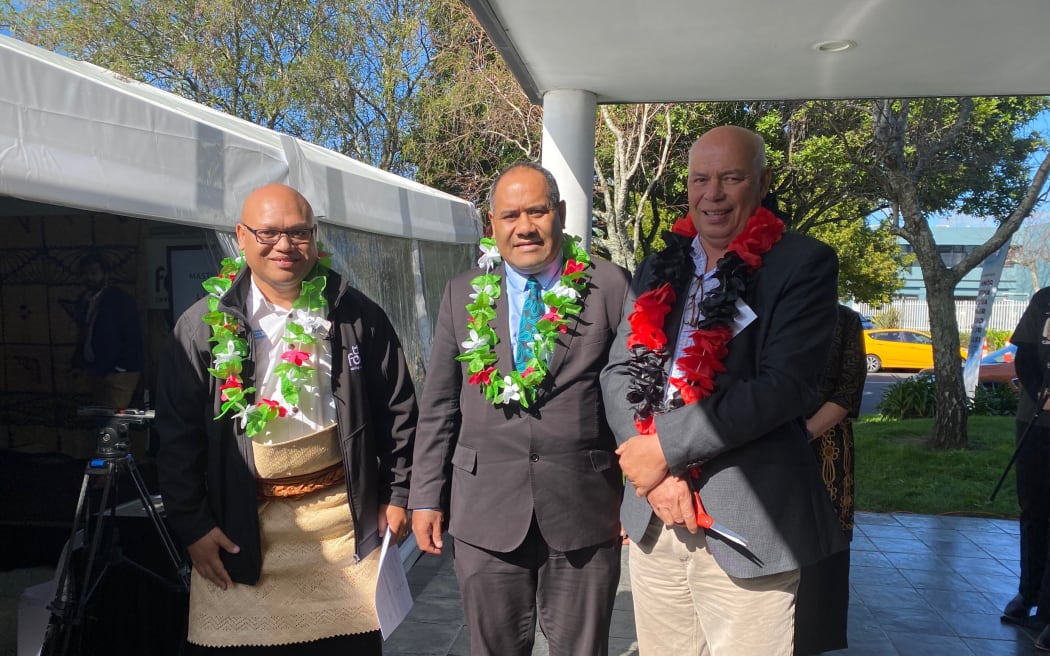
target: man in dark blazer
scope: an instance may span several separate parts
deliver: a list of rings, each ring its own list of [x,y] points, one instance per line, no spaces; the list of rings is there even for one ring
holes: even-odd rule
[[[606,655],[611,614],[620,570],[619,508],[623,479],[616,462],[615,443],[606,421],[598,379],[614,337],[629,279],[624,269],[596,258],[582,269],[585,285],[575,292],[564,283],[587,257],[562,233],[566,209],[551,173],[536,164],[522,162],[504,170],[491,187],[489,215],[495,244],[483,243],[482,267],[453,278],[444,291],[421,403],[409,503],[417,542],[423,551],[439,555],[444,547],[441,527],[446,518],[455,541],[455,566],[470,632],[472,654],[531,655],[537,616],[553,655]],[[549,323],[527,328],[522,317],[529,314],[529,286],[541,287],[544,318],[560,313],[567,322],[562,329]],[[580,311],[564,310],[566,301],[577,304]],[[553,348],[544,350],[544,334],[553,341]]]
[[[741,298],[734,303],[727,352],[719,358],[726,370],[713,369],[713,391],[685,403],[674,385],[667,389],[667,377],[681,377],[683,350],[704,310],[703,298],[726,292],[715,268],[732,243],[763,211],[766,223],[780,230],[779,220],[760,207],[771,183],[761,136],[743,128],[728,125],[708,131],[690,149],[688,189],[690,216],[696,237],[680,254],[678,267],[692,268],[662,324],[666,339],[663,375],[659,379],[653,431],[642,434],[635,422],[635,406],[627,400],[638,368],[626,343],[633,328],[625,316],[601,379],[608,417],[619,444],[620,464],[628,480],[620,518],[631,540],[630,569],[640,654],[792,654],[793,604],[800,567],[846,546],[820,478],[800,414],[813,406],[836,315],[837,258],[831,248],[801,234],[785,233],[763,254],[754,275],[729,278]],[[634,311],[636,297],[670,273],[653,267],[660,259],[649,258],[637,270],[625,306],[625,315]],[[698,529],[692,490],[697,489],[705,510],[723,532]],[[691,489],[689,469],[698,465],[699,477]],[[727,534],[744,539],[746,547],[735,543]]]

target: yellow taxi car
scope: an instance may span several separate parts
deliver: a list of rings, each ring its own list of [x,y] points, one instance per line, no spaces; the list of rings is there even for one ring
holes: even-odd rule
[[[896,369],[920,370],[933,367],[933,343],[929,334],[920,330],[896,329],[873,329],[864,331],[864,338],[867,372],[873,373],[885,368]],[[961,357],[966,358],[966,349],[960,348]]]

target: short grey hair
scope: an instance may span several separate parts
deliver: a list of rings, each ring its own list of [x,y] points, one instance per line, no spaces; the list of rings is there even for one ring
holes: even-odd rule
[[[503,177],[514,170],[524,168],[536,171],[543,175],[548,187],[548,201],[551,207],[557,209],[560,203],[560,194],[558,185],[552,173],[541,165],[535,162],[529,161],[521,161],[512,164],[503,170],[495,179],[490,187],[488,197],[488,203],[490,211],[492,210],[492,204],[495,192]]]

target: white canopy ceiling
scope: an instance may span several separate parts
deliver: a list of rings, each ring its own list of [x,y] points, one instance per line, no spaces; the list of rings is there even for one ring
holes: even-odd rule
[[[479,229],[470,203],[306,142],[255,125],[84,62],[75,61],[0,34],[0,195],[67,207],[212,228],[232,228],[239,219],[240,204],[249,191],[265,183],[282,182],[302,190],[323,222],[376,233],[433,241],[469,243],[477,240]]]
[[[1050,25],[1050,3],[1045,0],[700,0],[528,0],[466,0],[534,102],[539,102],[546,90],[573,89],[595,92],[598,103],[983,95],[1050,95],[1050,53],[1045,34]],[[831,41],[849,41],[855,45],[841,52],[822,52],[815,45]]]

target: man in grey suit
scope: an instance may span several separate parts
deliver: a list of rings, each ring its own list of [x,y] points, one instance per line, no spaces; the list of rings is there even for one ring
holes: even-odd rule
[[[761,136],[742,128],[726,125],[706,132],[690,149],[688,187],[689,217],[676,226],[667,251],[647,259],[636,272],[602,384],[609,421],[617,440],[621,466],[628,480],[620,517],[631,540],[630,569],[640,654],[791,655],[794,599],[801,566],[846,546],[819,478],[800,413],[813,405],[835,322],[837,259],[831,248],[801,234],[783,233],[783,223],[761,205],[771,181]],[[710,529],[698,528],[698,520],[713,520]]]
[[[452,279],[445,289],[434,336],[417,429],[409,506],[413,511],[413,530],[421,550],[438,555],[443,550],[442,527],[446,514],[455,543],[455,566],[470,632],[472,654],[531,655],[537,617],[554,655],[575,656],[606,654],[611,613],[620,571],[619,507],[623,481],[614,452],[616,445],[606,421],[598,379],[615,334],[628,284],[626,271],[606,261],[593,260],[562,232],[566,209],[552,175],[538,165],[520,162],[504,171],[492,185],[489,214],[494,240],[483,240],[480,267]]]

